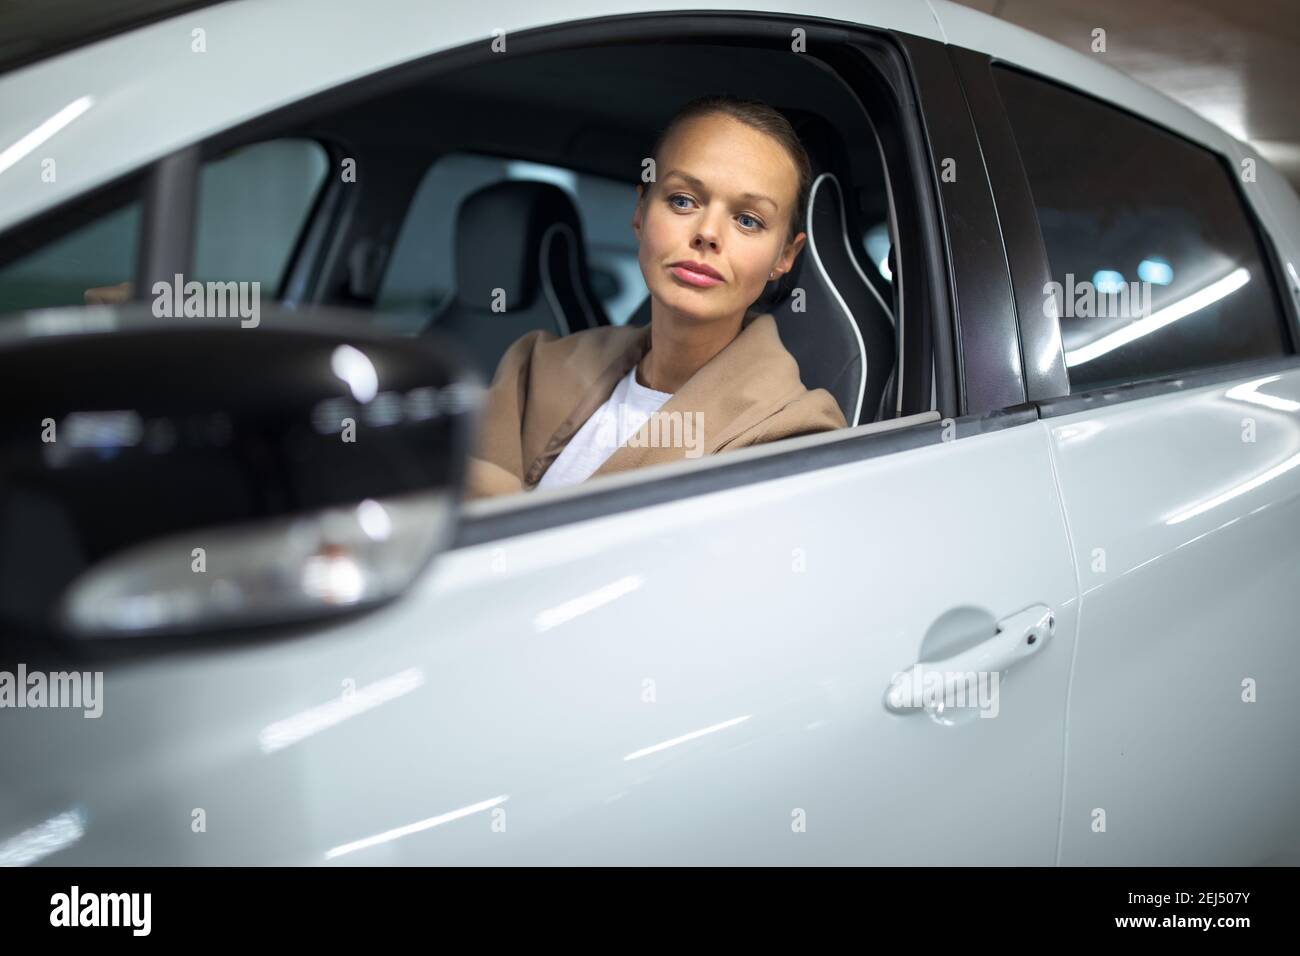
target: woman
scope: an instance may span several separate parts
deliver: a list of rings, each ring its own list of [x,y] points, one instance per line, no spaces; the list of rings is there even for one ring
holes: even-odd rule
[[[752,309],[765,285],[790,270],[807,237],[801,232],[811,180],[810,162],[792,127],[779,112],[761,103],[717,95],[692,101],[676,115],[655,144],[652,182],[640,185],[631,226],[640,244],[639,261],[652,301],[648,327],[598,327],[560,338],[549,332],[530,332],[512,344],[500,361],[488,392],[467,480],[467,497],[474,498],[579,482],[589,477],[847,426],[838,405],[826,389],[806,390],[794,359],[781,344],[773,316]]]

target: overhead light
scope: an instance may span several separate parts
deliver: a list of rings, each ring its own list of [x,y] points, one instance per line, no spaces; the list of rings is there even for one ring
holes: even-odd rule
[[[1139,263],[1137,271],[1139,279],[1145,282],[1163,286],[1169,285],[1173,278],[1173,271],[1169,263],[1159,258],[1146,258]]]
[[[1124,276],[1120,272],[1113,270],[1099,270],[1093,274],[1092,283],[1097,293],[1102,294],[1118,294],[1125,286]]]

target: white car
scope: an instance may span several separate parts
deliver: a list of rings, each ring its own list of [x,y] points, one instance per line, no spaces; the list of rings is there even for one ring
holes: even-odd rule
[[[0,864],[1248,864],[1300,862],[1300,714],[1287,699],[1300,668],[1300,276],[1300,200],[1272,167],[1220,129],[1105,64],[945,1],[716,2],[704,13],[653,0],[587,3],[278,0],[274,3],[143,4],[60,25],[0,63]],[[807,249],[771,307],[808,385],[831,389],[851,427],[564,488],[454,505],[465,449],[464,399],[521,331],[644,321],[645,296],[629,222],[642,155],[680,102],[719,89],[765,100],[790,116],[815,163]],[[87,290],[128,282],[136,294],[178,275],[260,291],[267,308],[189,321],[181,307],[84,305]],[[496,327],[478,323],[462,287],[485,248],[512,265],[530,304]],[[294,438],[308,400],[340,401],[340,379],[382,439],[344,461],[336,435]],[[794,289],[819,322],[793,312]]]

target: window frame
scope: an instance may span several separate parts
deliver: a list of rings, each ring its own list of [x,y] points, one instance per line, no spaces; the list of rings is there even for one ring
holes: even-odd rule
[[[958,77],[942,42],[867,26],[785,14],[647,13],[569,22],[524,31],[512,37],[514,52],[527,54],[594,45],[724,42],[788,51],[791,28],[801,28],[820,62],[833,70],[875,130],[890,193],[891,214],[899,239],[900,328],[907,329],[899,367],[903,408],[932,410],[826,433],[816,441],[793,439],[739,452],[699,470],[668,465],[669,475],[655,469],[573,494],[531,498],[526,495],[467,505],[451,549],[721,490],[886,455],[1032,422],[1037,410],[1025,405],[1020,367],[1006,361],[1018,342],[1008,269],[980,147]],[[431,76],[482,63],[491,53],[477,42],[391,67],[273,110],[180,150],[150,166],[149,208],[175,211],[180,222],[192,215],[199,156],[206,158],[266,139],[310,135],[313,121]],[[338,241],[358,201],[330,178],[308,220],[285,281],[304,301],[315,302],[341,254]],[[938,161],[957,155],[963,168],[962,189],[943,189]],[[316,135],[333,159],[357,144],[332,143]],[[960,322],[962,313],[976,317],[997,315],[997,323]],[[152,241],[161,219],[147,217],[145,242]],[[316,261],[303,260],[309,248]]]
[[[1105,405],[1200,387],[1300,365],[1300,317],[1283,281],[1282,260],[1274,239],[1233,173],[1231,158],[1216,148],[1115,103],[1038,73],[1019,64],[966,48],[952,47],[952,55],[974,113],[991,180],[997,185],[998,214],[1003,224],[1009,266],[1016,288],[1018,329],[1026,368],[1036,370],[1027,382],[1027,399],[1038,404],[1041,417],[1051,417]],[[1116,111],[1211,155],[1217,162],[1262,253],[1261,258],[1275,300],[1289,353],[1239,361],[1223,361],[1180,372],[1157,373],[1148,377],[1071,392],[1058,319],[1044,314],[1041,290],[1053,277],[1033,195],[1009,113],[993,72],[998,66]]]
[[[974,118],[947,45],[912,37],[901,37],[916,82],[929,151],[929,163],[945,233],[948,264],[951,328],[935,322],[936,346],[934,353],[937,386],[942,388],[946,376],[956,387],[956,394],[947,399],[939,392],[939,407],[956,407],[958,415],[985,415],[1024,404],[1026,393],[1011,279],[1001,225]],[[940,374],[946,363],[949,376]],[[946,171],[955,175],[949,182]]]

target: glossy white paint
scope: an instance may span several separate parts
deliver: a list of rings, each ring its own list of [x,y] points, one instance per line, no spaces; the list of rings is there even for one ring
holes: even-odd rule
[[[1069,748],[1061,864],[1174,865],[1300,863],[1300,761],[1294,756],[1299,719],[1288,701],[1293,677],[1300,669],[1300,642],[1295,639],[1295,621],[1300,618],[1296,530],[1300,524],[1300,369],[1133,402],[1047,421],[1080,578],[1081,622],[1069,701]],[[1106,832],[1093,832],[1095,809],[1105,810]],[[1246,680],[1255,682],[1255,703],[1243,701]]]
[[[84,721],[79,712],[9,711],[0,725],[6,792],[0,840],[62,814],[78,813],[84,832],[51,863],[434,863],[549,862],[688,863],[1052,863],[1056,854],[1066,687],[1075,627],[1075,580],[1042,427],[1031,425],[712,494],[451,553],[403,600],[371,616],[290,641],[107,668],[103,717]],[[966,606],[1000,619],[1037,603],[1056,611],[1056,633],[1039,652],[1010,667],[999,685],[996,716],[945,726],[920,713],[897,717],[882,704],[893,675],[918,662],[924,634],[944,612]],[[193,809],[206,810],[207,833],[190,832]]]
[[[1257,153],[1247,145],[1234,140],[1232,144],[1234,165],[1239,175],[1252,174],[1255,178],[1242,184],[1243,191],[1268,232],[1265,240],[1273,242],[1284,272],[1282,280],[1300,312],[1300,201],[1290,184],[1273,166],[1261,162]]]

